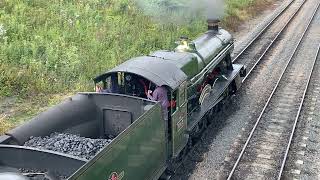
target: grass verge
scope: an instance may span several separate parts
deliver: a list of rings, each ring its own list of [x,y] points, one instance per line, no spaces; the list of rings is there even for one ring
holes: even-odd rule
[[[276,1],[274,0],[227,0],[227,15],[222,21],[224,25],[228,30],[233,31],[237,31],[239,26],[245,21],[257,15],[264,10],[269,8],[271,4],[272,4]]]
[[[68,1],[40,0],[31,1],[5,0],[0,2],[0,108],[0,134],[18,125],[51,106],[59,102],[66,97],[78,91],[90,91],[92,87],[91,79],[97,75],[113,67],[127,59],[159,49],[171,49],[174,45],[174,41],[181,35],[186,35],[193,38],[206,30],[205,19],[194,20],[185,25],[165,24],[156,23],[137,9],[131,1],[123,0],[115,0],[105,1],[99,0],[86,3],[79,1]],[[224,27],[229,30],[236,31],[240,24],[268,7],[275,0],[226,0],[227,8],[225,17],[222,21]]]

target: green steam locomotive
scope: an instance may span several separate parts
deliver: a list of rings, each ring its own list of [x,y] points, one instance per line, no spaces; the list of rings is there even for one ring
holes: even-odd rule
[[[246,72],[243,65],[232,63],[231,56],[234,47],[232,35],[218,25],[218,20],[208,20],[208,31],[198,38],[192,41],[185,37],[181,38],[176,48],[171,51],[157,51],[147,56],[133,58],[94,79],[94,83],[106,91],[98,92],[78,93],[37,116],[33,119],[0,137],[0,178],[32,179],[31,177],[41,174],[48,179],[91,180],[113,180],[128,179],[132,180],[155,179],[169,175],[175,170],[201,132],[212,120],[218,106],[239,89]],[[68,133],[94,139],[114,137],[111,143],[105,146],[92,158],[88,160],[64,153],[23,146],[32,137],[43,137],[55,132]],[[153,90],[157,87],[163,87],[167,90],[168,106],[165,110],[168,117],[163,117],[163,108],[158,101],[147,100],[147,90]],[[28,173],[23,173],[22,169],[29,169]]]

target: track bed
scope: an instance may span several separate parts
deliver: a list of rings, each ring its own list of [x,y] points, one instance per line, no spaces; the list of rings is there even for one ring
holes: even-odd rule
[[[315,49],[311,50],[310,47],[316,47],[318,42],[314,41],[314,37],[317,33],[318,27],[313,19],[318,10],[319,4],[318,2],[314,10],[313,16],[309,19],[309,23],[301,37],[301,38],[287,64],[284,69],[282,74],[268,100],[248,138],[230,174],[228,179],[258,179],[262,178],[279,179],[282,177],[282,173],[286,160],[289,149],[304,99],[316,59],[319,52]]]

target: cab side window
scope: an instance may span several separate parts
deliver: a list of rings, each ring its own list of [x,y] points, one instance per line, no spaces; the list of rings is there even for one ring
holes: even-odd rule
[[[171,114],[172,114],[176,111],[177,107],[176,108],[177,98],[177,90],[173,92],[171,97],[170,102]]]

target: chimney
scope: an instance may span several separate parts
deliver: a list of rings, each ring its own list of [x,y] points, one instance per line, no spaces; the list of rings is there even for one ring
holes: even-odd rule
[[[209,19],[207,20],[208,26],[208,30],[212,30],[218,32],[219,28],[219,24],[220,20],[216,19]]]

